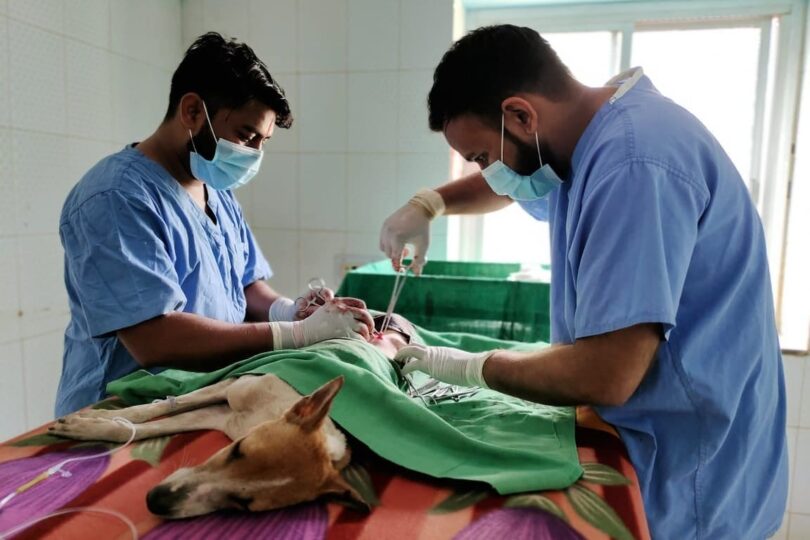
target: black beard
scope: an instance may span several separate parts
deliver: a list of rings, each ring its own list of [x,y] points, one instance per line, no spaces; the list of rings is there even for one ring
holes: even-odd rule
[[[536,146],[524,143],[516,139],[515,143],[517,146],[517,162],[516,160],[514,171],[523,176],[530,176],[541,167]]]
[[[536,144],[527,144],[506,132],[505,137],[511,141],[517,148],[517,159],[514,165],[513,170],[517,173],[524,176],[530,176],[541,167]],[[543,165],[548,164],[557,174],[562,180],[566,177],[569,171],[570,165],[557,158],[553,151],[545,143],[540,143],[540,152],[543,159]]]
[[[190,152],[196,151],[199,155],[208,160],[213,159],[216,149],[216,141],[210,130],[207,126],[204,126],[197,135],[192,137],[187,144],[187,147]]]

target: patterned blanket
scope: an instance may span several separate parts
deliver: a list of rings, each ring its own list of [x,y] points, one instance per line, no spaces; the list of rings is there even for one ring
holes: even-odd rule
[[[11,500],[0,512],[0,535],[19,524],[64,508],[91,506],[121,512],[135,524],[141,539],[181,539],[270,538],[281,540],[396,539],[565,539],[650,538],[633,468],[617,435],[587,410],[579,410],[577,417],[576,441],[579,458],[585,473],[577,483],[563,490],[499,496],[484,485],[467,482],[440,480],[413,473],[383,460],[361,447],[354,449],[354,460],[344,474],[371,506],[370,514],[337,501],[321,501],[266,513],[221,513],[187,520],[164,521],[148,513],[144,500],[148,490],[178,467],[199,464],[230,441],[221,433],[211,431],[187,433],[139,442],[109,457],[74,462],[63,467],[71,476],[54,475]],[[111,446],[67,441],[46,434],[44,427],[0,445],[0,499],[65,458],[96,453]],[[84,512],[51,518],[20,533],[15,538],[39,538],[64,540],[96,538],[131,539],[127,525],[108,515]],[[106,408],[117,408],[117,402],[109,401],[97,405]]]

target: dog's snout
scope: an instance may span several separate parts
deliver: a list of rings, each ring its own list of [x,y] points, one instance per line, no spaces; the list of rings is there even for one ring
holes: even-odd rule
[[[173,490],[168,485],[158,485],[148,492],[146,499],[147,506],[150,512],[157,515],[166,516],[170,515],[180,502],[186,498],[188,494],[188,490],[184,488]]]

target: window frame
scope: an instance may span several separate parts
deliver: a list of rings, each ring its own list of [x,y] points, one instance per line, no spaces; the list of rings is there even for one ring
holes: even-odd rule
[[[788,219],[790,207],[796,212],[796,201],[790,201],[796,151],[805,33],[810,34],[810,25],[806,0],[703,0],[699,3],[689,0],[657,1],[642,0],[633,2],[589,3],[511,7],[478,7],[465,9],[463,20],[465,30],[506,21],[517,21],[542,33],[611,31],[621,38],[615,73],[630,68],[634,32],[638,31],[735,27],[758,27],[761,31],[753,140],[754,151],[749,178],[752,197],[760,213],[765,232],[778,324],[781,330],[781,323],[787,253],[785,249],[789,225]],[[476,258],[475,244],[480,241],[483,224],[483,216],[462,216],[452,226],[458,246],[448,245],[453,255],[463,258]],[[796,348],[795,342],[810,342],[810,323],[805,336],[790,336],[791,349]],[[810,322],[810,298],[804,314]]]

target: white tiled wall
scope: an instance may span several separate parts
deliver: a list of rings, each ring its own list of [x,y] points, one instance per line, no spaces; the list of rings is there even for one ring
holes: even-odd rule
[[[453,17],[451,0],[0,0],[0,149],[0,284],[0,411],[0,440],[50,419],[61,363],[62,335],[68,317],[56,217],[68,190],[86,169],[103,156],[151,133],[165,112],[170,76],[186,45],[206,29],[217,30],[250,43],[288,93],[297,120],[291,131],[280,130],[270,143],[260,177],[238,193],[251,224],[276,273],[272,285],[293,296],[316,274],[338,285],[338,259],[378,258],[377,235],[381,220],[420,187],[443,182],[449,168],[449,153],[441,137],[428,131],[425,100],[434,66],[451,41]],[[788,390],[788,438],[792,466],[789,511],[778,538],[810,539],[810,358],[786,356],[785,365]],[[442,257],[446,248],[446,230],[440,221],[435,228],[431,256]]]
[[[68,314],[62,271],[62,251],[58,236],[58,214],[70,188],[90,166],[107,154],[150,134],[161,120],[167,105],[170,76],[182,53],[180,0],[0,0],[0,203],[0,402],[0,441],[52,418],[54,396],[61,369],[62,341]]]
[[[790,488],[788,507],[788,513],[785,517],[783,525],[777,538],[786,538],[792,540],[810,540],[810,356],[799,356],[785,355],[784,360],[785,376],[788,400],[787,417],[788,431],[787,435],[791,469]]]
[[[297,295],[311,277],[322,276],[333,286],[339,285],[340,262],[381,258],[376,239],[382,220],[421,187],[441,184],[449,175],[449,149],[441,136],[428,131],[426,101],[434,67],[453,39],[453,0],[183,0],[183,41],[186,46],[201,32],[212,29],[250,43],[288,94],[296,121],[291,131],[280,130],[268,144],[261,176],[236,193],[276,274],[270,283],[286,295]],[[446,224],[436,223],[430,256],[440,258],[446,253]]]

